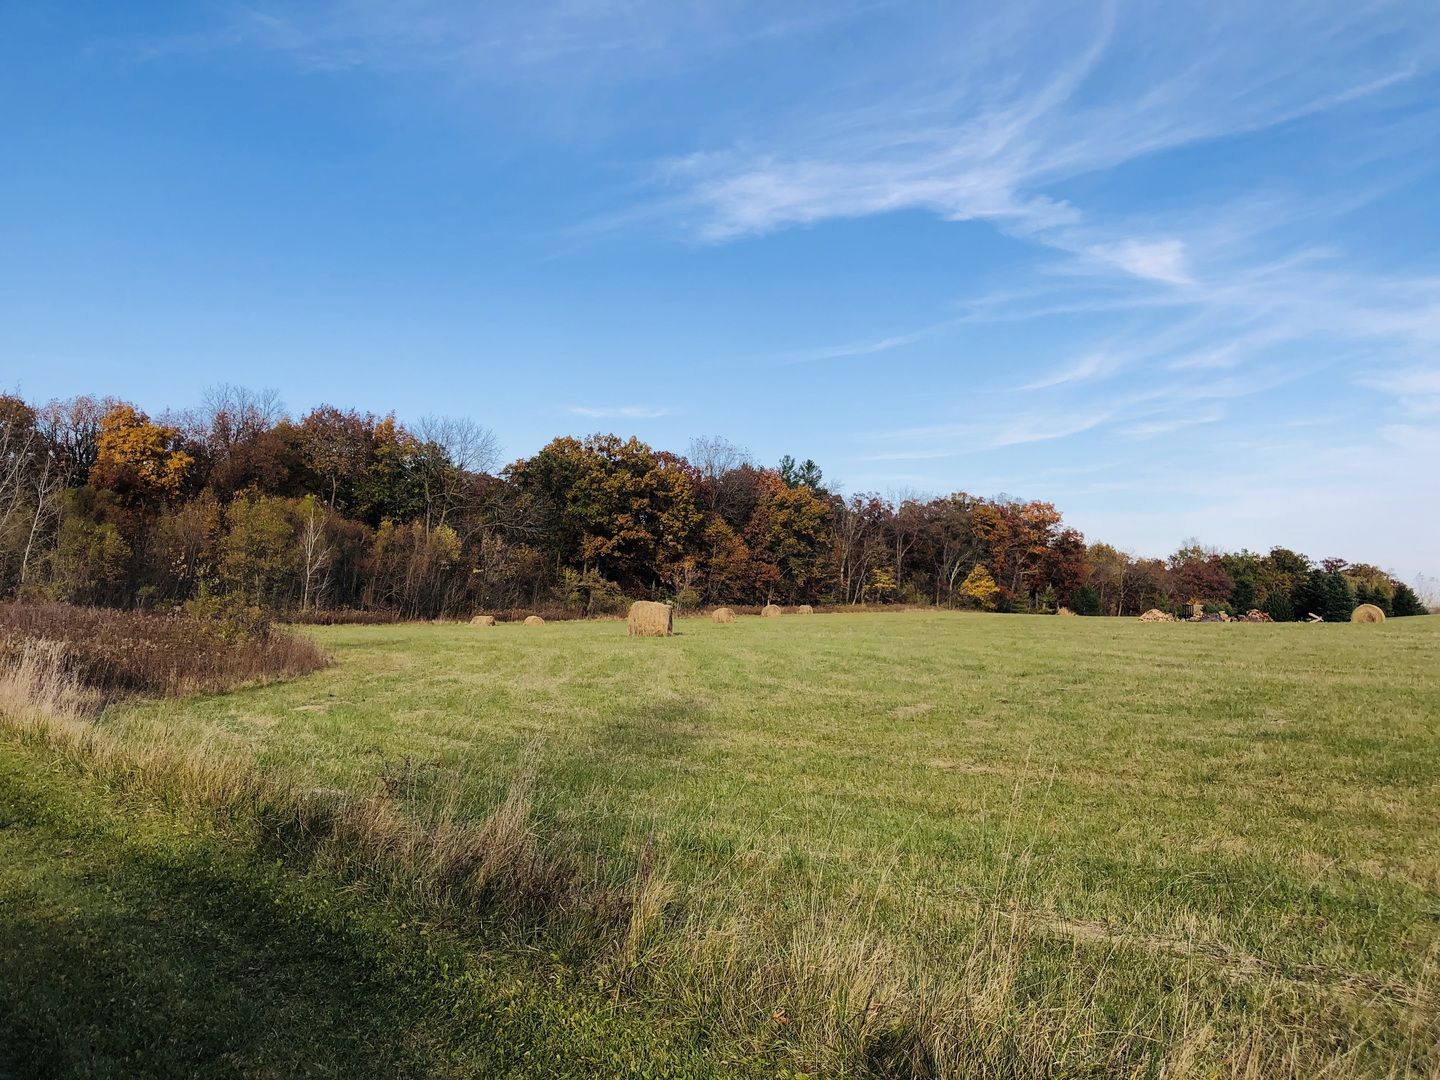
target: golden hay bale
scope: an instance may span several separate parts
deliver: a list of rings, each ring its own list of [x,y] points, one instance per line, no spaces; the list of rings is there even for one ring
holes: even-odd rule
[[[814,610],[813,606],[806,604],[797,607],[796,614],[801,615],[807,615],[814,614]]]
[[[647,601],[637,601],[630,606],[627,620],[629,636],[651,637],[658,636],[673,636],[673,609],[669,604]]]
[[[1152,608],[1139,617],[1139,621],[1150,623],[1165,622],[1175,622],[1176,618],[1173,614]]]
[[[718,623],[733,623],[735,620],[735,614],[733,610],[727,607],[720,607],[711,612],[711,617],[712,621]]]
[[[1385,621],[1385,616],[1383,612],[1378,606],[1366,603],[1360,605],[1352,612],[1351,621],[1361,623],[1381,623]]]
[[[783,611],[779,606],[772,604],[768,604],[761,609],[760,616],[770,618],[777,618],[783,616]]]
[[[1066,616],[1071,617],[1076,616],[1074,612],[1066,607],[1062,606],[1057,609],[1056,614],[1058,616]]]
[[[545,625],[545,619],[535,615],[530,615],[523,620],[523,624],[527,626],[541,626]]]
[[[488,615],[476,615],[470,621],[470,625],[492,627],[496,625],[496,620],[494,616]]]

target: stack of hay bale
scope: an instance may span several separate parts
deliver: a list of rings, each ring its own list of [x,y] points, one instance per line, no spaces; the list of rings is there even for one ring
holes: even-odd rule
[[[1173,622],[1177,621],[1174,615],[1160,610],[1152,608],[1139,617],[1139,621],[1148,623],[1169,622]]]
[[[637,601],[630,606],[627,620],[629,636],[657,637],[673,636],[673,609],[669,604],[647,601]]]

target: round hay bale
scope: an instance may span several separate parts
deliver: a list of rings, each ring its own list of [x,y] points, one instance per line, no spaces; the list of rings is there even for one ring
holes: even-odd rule
[[[720,607],[711,612],[711,620],[716,623],[733,623],[736,617],[734,611],[727,607]]]
[[[673,609],[669,604],[649,601],[637,601],[630,606],[627,620],[629,637],[661,637],[673,635]]]
[[[772,604],[767,604],[761,609],[760,616],[768,618],[778,618],[783,615],[783,611],[779,606]]]
[[[1062,606],[1057,609],[1056,614],[1058,616],[1074,617],[1075,613],[1066,607]]]
[[[537,615],[529,615],[523,621],[523,625],[530,626],[541,626],[545,625],[545,620]]]
[[[814,609],[812,605],[804,604],[797,607],[796,614],[801,615],[809,615],[814,614]]]
[[[1352,613],[1350,621],[1360,623],[1382,623],[1386,620],[1384,613],[1378,606],[1368,603],[1359,605]]]
[[[477,626],[492,627],[496,625],[496,620],[494,616],[488,615],[476,615],[470,621],[470,625]]]

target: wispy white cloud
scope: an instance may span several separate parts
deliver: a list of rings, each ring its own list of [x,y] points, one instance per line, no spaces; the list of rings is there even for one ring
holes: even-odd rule
[[[635,405],[624,406],[572,406],[568,411],[573,415],[597,419],[652,419],[664,416],[670,413],[669,408]]]
[[[1135,238],[1128,238],[1117,242],[1097,244],[1087,249],[1088,253],[1103,262],[1110,263],[1137,277],[1173,284],[1191,284],[1192,280],[1188,267],[1186,249],[1182,241],[1175,239],[1149,241]]]

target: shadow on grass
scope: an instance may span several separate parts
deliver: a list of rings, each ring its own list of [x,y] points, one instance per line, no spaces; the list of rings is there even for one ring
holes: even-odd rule
[[[444,931],[408,924],[403,910],[257,859],[246,847],[172,817],[118,809],[103,794],[24,754],[0,746],[0,1078],[86,1077],[495,1076],[706,1076],[729,1072],[706,1061],[703,1048],[688,1040],[668,1040],[649,1025],[617,1014],[603,999],[540,974],[521,958],[483,957]]]
[[[0,892],[0,1076],[420,1075],[430,1070],[408,1043],[407,1034],[417,1019],[413,995],[384,972],[361,938],[305,910],[313,901],[286,895],[269,881],[248,882],[233,872],[130,851],[96,852],[73,837],[11,821],[0,840],[9,868]]]

